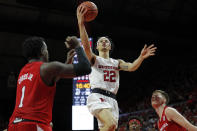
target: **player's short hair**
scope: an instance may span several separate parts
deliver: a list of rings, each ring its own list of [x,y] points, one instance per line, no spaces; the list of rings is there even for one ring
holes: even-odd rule
[[[162,94],[162,96],[164,96],[166,100],[166,106],[170,101],[169,95],[164,91],[160,90],[156,90],[152,93],[157,93],[158,92]]]
[[[107,36],[100,36],[102,37],[98,37],[97,40],[96,44],[94,48],[94,53],[98,55],[98,50],[96,49],[97,47],[97,43],[100,38],[105,37],[110,41],[111,46],[111,50],[109,52],[110,56],[111,55],[114,49],[114,47],[115,47],[113,42],[111,38]]]
[[[26,39],[25,40],[23,43],[22,47],[23,49],[23,54],[25,58],[29,60],[34,58],[39,59],[41,57],[42,53],[43,46],[45,41],[44,38],[35,36],[31,37],[30,37]]]

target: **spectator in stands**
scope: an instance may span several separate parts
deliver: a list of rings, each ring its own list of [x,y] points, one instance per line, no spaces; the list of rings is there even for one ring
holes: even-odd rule
[[[133,116],[135,117],[130,117],[128,123],[128,125],[129,131],[141,131],[142,125],[141,119],[139,117]]]

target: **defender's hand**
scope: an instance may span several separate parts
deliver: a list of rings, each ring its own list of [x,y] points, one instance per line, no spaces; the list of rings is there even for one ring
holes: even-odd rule
[[[76,36],[68,36],[66,39],[65,44],[68,49],[75,49],[75,48],[80,46],[80,42],[78,40]]]
[[[71,49],[67,54],[67,59],[66,64],[72,64],[74,57],[75,53],[76,54],[74,49]]]

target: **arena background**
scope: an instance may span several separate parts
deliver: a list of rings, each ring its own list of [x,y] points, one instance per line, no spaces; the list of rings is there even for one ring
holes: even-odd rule
[[[142,110],[151,109],[150,104],[150,97],[153,90],[160,89],[167,91],[172,99],[171,104],[188,103],[195,104],[195,91],[197,80],[196,76],[197,70],[197,63],[196,46],[197,42],[196,31],[197,2],[194,0],[167,0],[163,1],[159,0],[94,0],[93,2],[98,6],[99,14],[95,20],[86,24],[89,36],[92,37],[95,43],[99,36],[109,36],[115,45],[114,51],[112,55],[113,58],[121,59],[131,62],[137,58],[144,44],[150,44],[154,43],[158,48],[155,56],[144,61],[142,65],[137,71],[132,73],[124,72],[120,72],[120,88],[117,96],[120,108],[120,114],[127,114]],[[78,0],[0,0],[0,130],[6,127],[10,116],[13,110],[15,102],[15,94],[16,88],[15,81],[22,66],[27,62],[22,55],[21,44],[26,37],[31,36],[41,36],[45,38],[48,46],[50,58],[51,61],[56,60],[63,62],[66,60],[66,54],[67,50],[63,43],[66,36],[71,35],[75,35],[79,36],[76,15],[76,9],[78,4],[83,1]],[[65,80],[60,80],[57,84],[57,91],[54,104],[53,115],[54,131],[65,130],[71,130],[72,122],[71,117],[72,95],[72,78]],[[192,110],[196,110],[197,108],[188,106]],[[127,115],[122,121],[127,121],[128,117]]]

